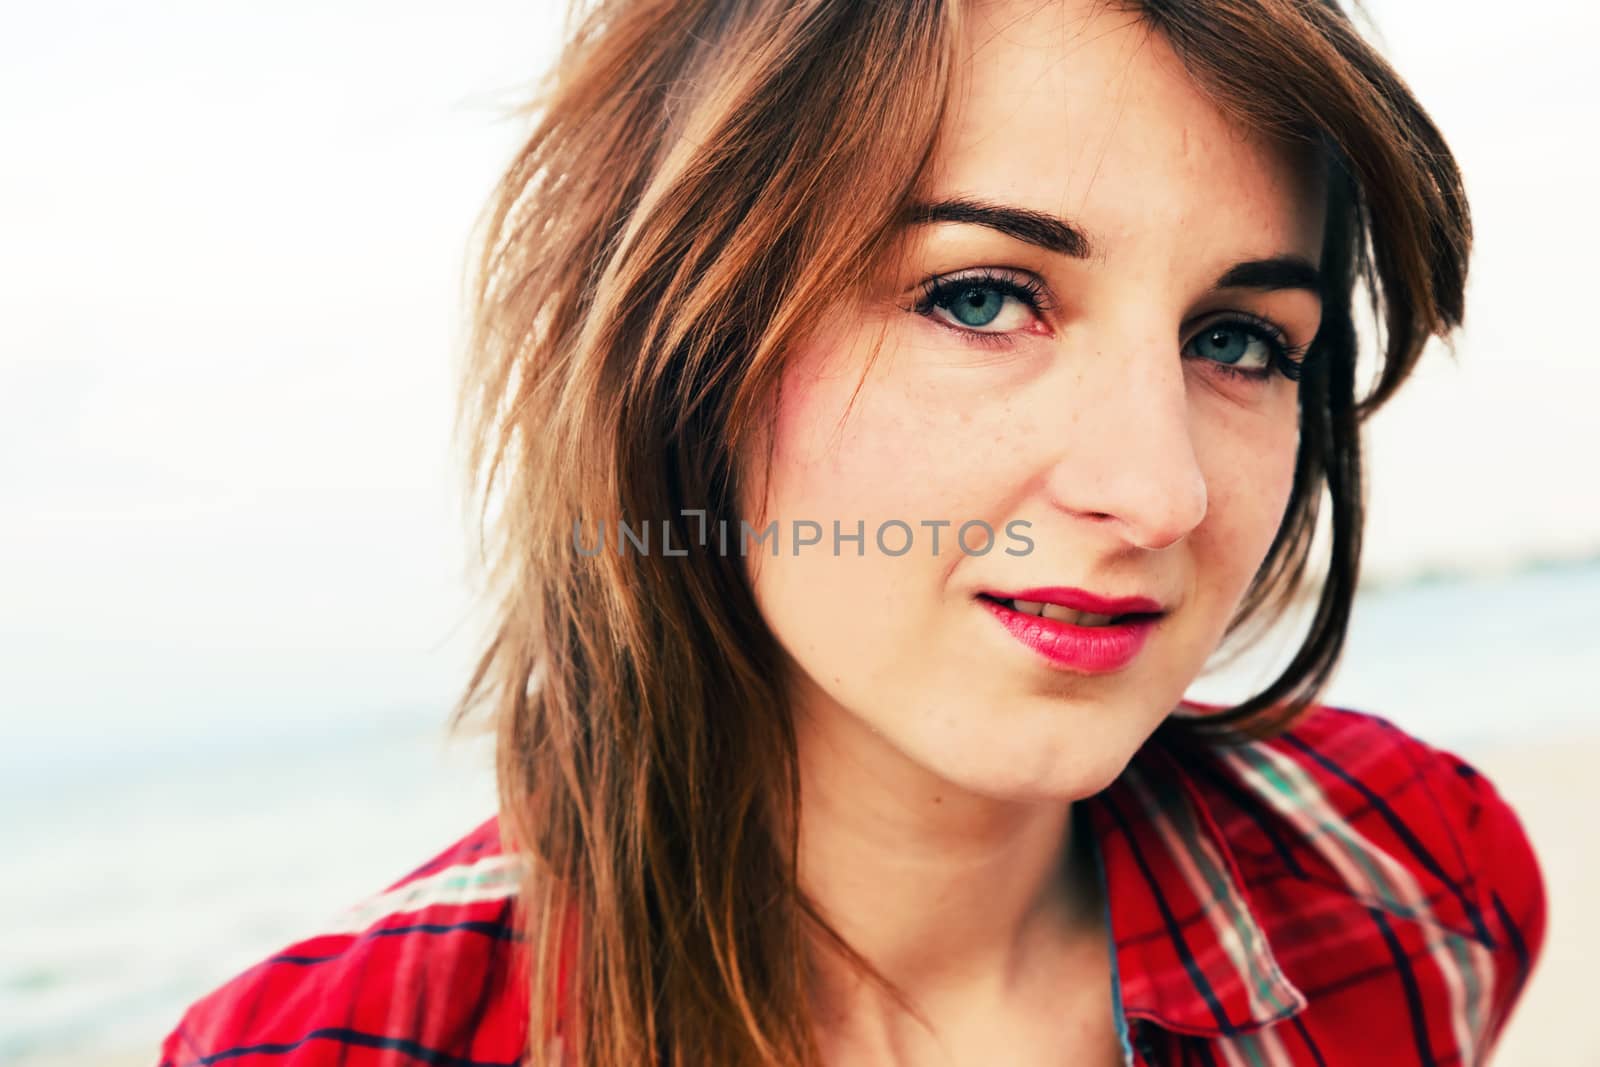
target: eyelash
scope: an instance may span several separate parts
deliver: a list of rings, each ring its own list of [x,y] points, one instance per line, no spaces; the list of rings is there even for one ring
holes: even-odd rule
[[[932,314],[934,307],[947,304],[957,293],[975,288],[988,289],[1017,298],[1035,313],[1051,310],[1054,306],[1049,300],[1043,283],[1033,277],[1020,280],[987,268],[975,273],[956,276],[936,276],[922,281],[912,310],[978,344],[993,348],[1011,348],[1015,339],[1008,334],[973,330],[939,319]],[[1207,323],[1206,329],[1228,326],[1243,327],[1250,335],[1267,343],[1271,351],[1269,366],[1261,370],[1245,370],[1214,360],[1203,360],[1225,375],[1248,381],[1263,382],[1275,371],[1294,381],[1300,381],[1304,357],[1311,346],[1291,344],[1285,331],[1271,321],[1247,312],[1234,311]]]
[[[975,288],[992,290],[1019,299],[1035,313],[1054,309],[1044,285],[1038,278],[1026,277],[1021,280],[986,268],[977,272],[955,276],[936,276],[926,279],[920,284],[918,297],[913,307],[914,311],[982,345],[995,348],[1010,348],[1014,339],[1005,334],[972,330],[932,317],[933,307],[946,303],[959,292]]]
[[[1226,375],[1246,380],[1265,381],[1276,371],[1293,381],[1300,381],[1303,371],[1303,360],[1311,345],[1295,345],[1290,343],[1287,333],[1275,323],[1248,312],[1233,311],[1206,324],[1205,329],[1213,329],[1222,326],[1243,326],[1246,332],[1266,342],[1270,350],[1269,364],[1259,371],[1241,370],[1234,366],[1213,360],[1204,360]]]

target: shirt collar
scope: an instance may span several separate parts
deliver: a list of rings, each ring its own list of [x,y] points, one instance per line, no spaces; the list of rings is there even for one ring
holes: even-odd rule
[[[1274,740],[1213,748],[1173,747],[1158,729],[1112,786],[1083,804],[1097,843],[1125,1014],[1188,1033],[1222,1036],[1248,1032],[1301,1012],[1307,999],[1284,974],[1267,938],[1267,928],[1294,939],[1298,916],[1254,910],[1245,886],[1287,875],[1303,880],[1309,891],[1342,893],[1357,910],[1374,910],[1426,928],[1428,938],[1459,938],[1495,951],[1488,918],[1494,905],[1478,875],[1482,851],[1460,830],[1478,818],[1477,800],[1464,797],[1459,765],[1430,755],[1382,720],[1323,707]],[[1274,845],[1234,853],[1229,840],[1275,826]],[[1297,961],[1307,955],[1306,943],[1278,946]],[[1319,863],[1326,877],[1307,879],[1305,867]],[[1186,769],[1196,759],[1209,760],[1202,775]],[[1241,875],[1239,857],[1248,857],[1252,882]]]
[[[1235,859],[1180,762],[1158,744],[1146,744],[1110,788],[1084,802],[1094,832],[1105,891],[1123,1012],[1176,1031],[1216,1037],[1250,1032],[1301,1012],[1308,1002],[1303,994],[1283,973],[1245,893]]]

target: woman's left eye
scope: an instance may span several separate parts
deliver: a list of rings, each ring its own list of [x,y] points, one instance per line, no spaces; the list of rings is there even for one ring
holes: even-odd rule
[[[1211,362],[1216,369],[1230,375],[1248,379],[1266,379],[1277,369],[1293,380],[1299,378],[1300,358],[1305,353],[1301,347],[1291,345],[1286,334],[1271,322],[1251,316],[1241,316],[1214,321],[1196,334],[1184,349],[1194,348],[1199,358]]]
[[[1009,345],[1013,339],[1009,335],[1024,328],[1049,306],[1043,284],[1034,278],[988,270],[951,278],[934,278],[923,283],[913,311],[982,343],[994,345]]]

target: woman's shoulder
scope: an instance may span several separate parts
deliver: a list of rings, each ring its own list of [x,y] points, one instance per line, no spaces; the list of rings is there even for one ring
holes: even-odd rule
[[[316,934],[301,939],[238,974],[190,1006],[162,1045],[162,1067],[208,1064],[248,1054],[250,1064],[298,1067],[336,1063],[349,1067],[418,1063],[514,1064],[520,1058],[526,1026],[519,993],[524,981],[516,951],[517,935],[512,911],[521,871],[517,858],[503,849],[497,820],[493,817],[384,890],[359,903]]]
[[[1433,986],[1453,1009],[1441,1016],[1455,1019],[1457,1044],[1491,1044],[1521,992],[1541,949],[1548,915],[1545,888],[1538,860],[1513,807],[1485,775],[1459,755],[1414,736],[1378,714],[1318,704],[1286,730],[1272,737],[1213,749],[1206,758],[1184,761],[1201,806],[1228,850],[1279,964],[1304,991],[1392,986],[1398,1000],[1426,996]]]
[[[1446,748],[1417,737],[1376,713],[1318,704],[1281,734],[1219,753],[1219,762],[1264,805],[1288,817],[1327,854],[1342,844],[1350,857],[1376,865],[1369,877],[1353,880],[1373,890],[1404,875],[1428,888],[1432,906],[1416,913],[1481,936],[1491,923],[1476,913],[1497,911],[1496,899],[1513,913],[1543,910],[1543,882],[1537,861],[1515,808],[1472,763]],[[1367,868],[1358,863],[1351,876]]]

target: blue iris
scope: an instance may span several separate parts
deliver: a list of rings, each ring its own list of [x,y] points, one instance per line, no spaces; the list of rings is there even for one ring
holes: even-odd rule
[[[987,325],[997,317],[1006,299],[1006,294],[989,287],[973,286],[957,291],[945,306],[965,325],[974,327]]]
[[[1245,355],[1250,343],[1257,339],[1246,331],[1234,327],[1219,326],[1209,329],[1196,340],[1197,347],[1201,349],[1202,353],[1221,362],[1230,364],[1238,362]],[[1212,351],[1208,353],[1202,350],[1209,347]]]

